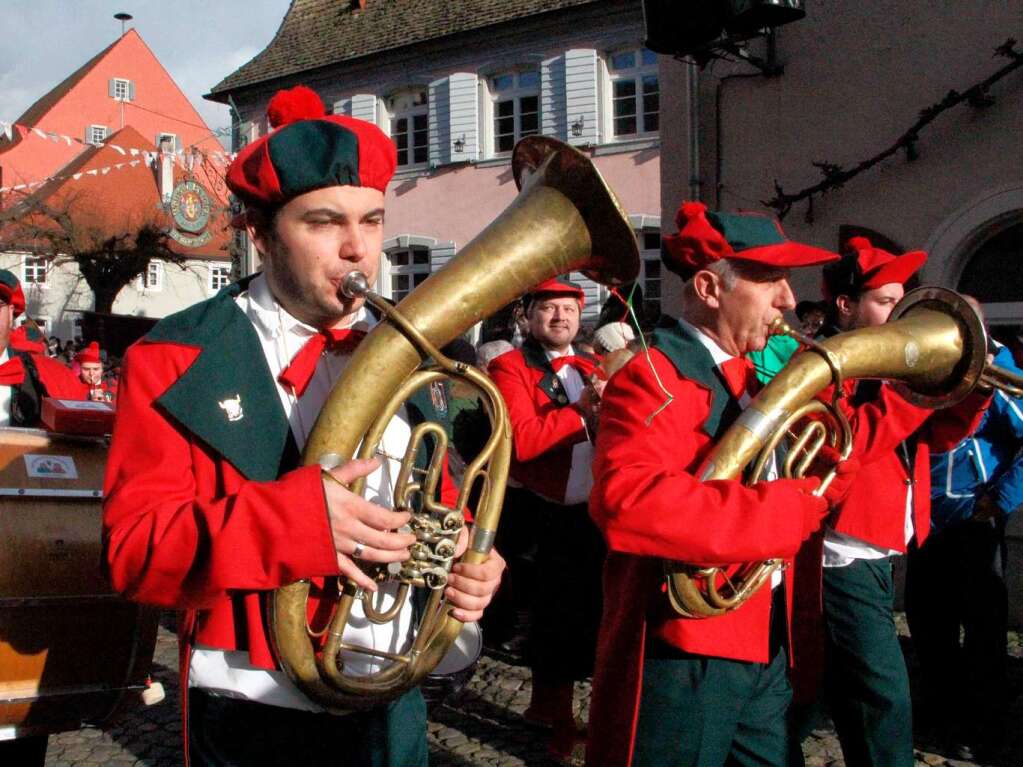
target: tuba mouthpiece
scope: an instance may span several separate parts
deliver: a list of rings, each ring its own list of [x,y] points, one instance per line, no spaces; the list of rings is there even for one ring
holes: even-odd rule
[[[359,271],[352,271],[346,275],[341,284],[340,291],[341,297],[351,300],[368,294],[370,289],[365,275]]]

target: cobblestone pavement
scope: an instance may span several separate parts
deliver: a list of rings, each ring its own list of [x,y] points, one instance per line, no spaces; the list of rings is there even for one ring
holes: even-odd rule
[[[546,755],[542,734],[528,726],[521,716],[529,697],[529,672],[515,658],[490,655],[482,658],[473,681],[457,697],[430,709],[429,738],[433,767],[466,767],[478,765],[531,765],[547,767],[554,764]],[[52,736],[47,754],[46,767],[103,767],[107,765],[170,767],[182,763],[177,677],[177,643],[174,635],[161,626],[152,675],[167,688],[167,700],[149,708],[134,704],[117,722],[102,729],[88,729]],[[940,733],[917,731],[917,765],[964,767],[982,764],[1009,767],[1023,766],[1023,729],[1016,727],[1003,748],[988,762],[961,760],[931,744],[940,741]],[[844,764],[833,730],[829,723],[814,732],[804,745],[809,767],[839,767]],[[1013,695],[1008,722],[1023,721],[1023,648],[1019,634],[1010,636],[1010,685]],[[584,719],[588,713],[589,685],[577,685],[577,698]],[[900,621],[900,633],[905,634],[904,621]]]

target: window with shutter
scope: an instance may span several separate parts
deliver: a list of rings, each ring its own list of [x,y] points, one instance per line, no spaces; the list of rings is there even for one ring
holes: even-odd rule
[[[598,140],[598,117],[597,60],[596,51],[591,49],[573,49],[565,52],[565,80],[567,135],[568,142],[574,145],[596,144]]]
[[[89,125],[86,129],[85,142],[91,144],[99,146],[106,140],[108,133],[107,127],[102,125]]]
[[[418,89],[404,92],[391,97],[388,103],[390,115],[390,134],[396,145],[398,158],[397,164],[399,168],[422,166],[429,161],[429,132],[428,99],[426,90]]]
[[[655,133],[659,128],[659,80],[656,54],[644,48],[613,52],[608,58],[608,67],[611,84],[611,134],[615,139]]]
[[[492,77],[490,82],[493,113],[493,152],[498,155],[511,152],[516,142],[526,136],[538,134],[540,130],[540,73],[536,70],[505,72]]]
[[[111,82],[111,95],[115,100],[124,101],[131,101],[133,97],[133,92],[132,84],[129,80],[121,78],[114,78]]]

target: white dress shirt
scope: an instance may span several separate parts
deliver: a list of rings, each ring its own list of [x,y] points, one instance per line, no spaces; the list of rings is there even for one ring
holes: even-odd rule
[[[297,689],[284,673],[250,666],[247,652],[222,650],[196,645],[190,663],[189,686],[209,689],[223,695],[289,708],[313,711],[322,710]],[[258,336],[270,372],[275,380],[304,345],[317,331],[288,314],[273,298],[263,274],[250,281],[249,288],[234,300],[250,320]],[[348,364],[351,355],[324,353],[308,386],[300,399],[278,382],[277,390],[294,438],[300,450],[304,447],[319,412],[336,381]],[[412,640],[412,605],[407,599],[398,620],[382,625],[372,624],[364,616],[360,602],[355,603],[344,637],[344,641],[394,652],[404,651]],[[391,508],[392,483],[400,467],[399,459],[387,458],[380,468],[367,477],[365,498],[384,507]],[[411,430],[400,410],[384,431],[382,448],[388,456],[403,457]],[[346,657],[346,673],[362,675],[380,670],[380,662],[362,656]],[[391,605],[398,584],[383,585],[377,595],[378,608],[385,609]],[[362,307],[351,327],[368,331],[377,323],[372,314]]]
[[[571,465],[565,491],[564,505],[572,505],[587,502],[593,485],[592,465],[593,459],[593,443],[589,439],[573,444]],[[569,404],[577,402],[585,389],[585,383],[581,375],[573,365],[565,364],[556,374],[563,385]],[[564,356],[570,356],[575,354],[571,344],[564,353],[547,350],[546,355],[549,360]],[[580,415],[584,428],[586,428],[585,419]]]
[[[8,385],[0,386],[0,427],[5,427],[10,426],[11,420],[12,387]],[[0,354],[0,365],[10,361],[10,356],[6,347]]]

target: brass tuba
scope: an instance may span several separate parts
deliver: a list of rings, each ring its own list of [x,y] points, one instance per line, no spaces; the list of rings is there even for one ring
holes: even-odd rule
[[[492,547],[502,506],[511,453],[511,434],[504,402],[490,380],[470,366],[447,359],[438,349],[543,280],[577,269],[602,283],[616,285],[635,279],[639,265],[635,236],[622,209],[594,166],[582,153],[556,140],[535,135],[516,144],[511,164],[520,193],[510,206],[453,259],[393,308],[370,291],[362,275],[350,274],[341,289],[351,296],[363,295],[384,317],[358,347],[322,410],[304,451],[303,463],[331,468],[355,456],[371,458],[389,420],[411,393],[450,375],[477,388],[491,421],[492,434],[479,456],[467,466],[456,506],[448,508],[435,499],[447,442],[443,427],[427,422],[414,428],[393,493],[395,508],[414,512],[410,526],[417,537],[410,559],[396,567],[362,565],[378,583],[398,584],[394,602],[382,610],[348,578],[338,578],[338,597],[328,627],[315,633],[306,619],[310,581],[299,581],[273,591],[266,610],[272,642],[284,671],[309,698],[332,711],[352,710],[393,699],[419,683],[443,658],[462,628],[442,596],[471,487],[481,487],[470,543],[461,562],[482,563]],[[417,588],[426,594],[410,646],[394,651],[354,645],[342,638],[354,603],[361,602],[364,615],[375,624],[395,619],[402,603]],[[367,675],[356,675],[345,669],[347,657],[370,657],[383,667]],[[415,453],[427,439],[434,448],[431,464],[424,473],[414,467]],[[362,481],[353,484],[352,491],[361,493]]]
[[[955,405],[977,386],[1020,392],[1023,379],[987,362],[988,339],[981,317],[958,293],[942,288],[928,287],[913,290],[902,299],[885,325],[842,333],[817,344],[778,322],[776,329],[794,336],[810,348],[794,358],[754,399],[706,457],[699,476],[702,481],[739,478],[751,462],[755,464],[745,478],[751,483],[760,480],[769,457],[784,438],[794,436],[778,475],[786,477],[802,476],[825,443],[839,450],[844,459],[851,450],[852,434],[838,404],[844,378],[893,380],[907,398],[922,407],[939,408]],[[723,568],[672,561],[664,562],[669,600],[678,614],[692,618],[709,618],[738,608],[784,564],[780,559],[743,564],[729,577]],[[834,382],[836,400],[824,404],[816,395]],[[834,469],[825,476],[817,493],[821,495],[834,475]],[[798,436],[791,431],[803,422]],[[807,416],[816,416],[805,424]]]

